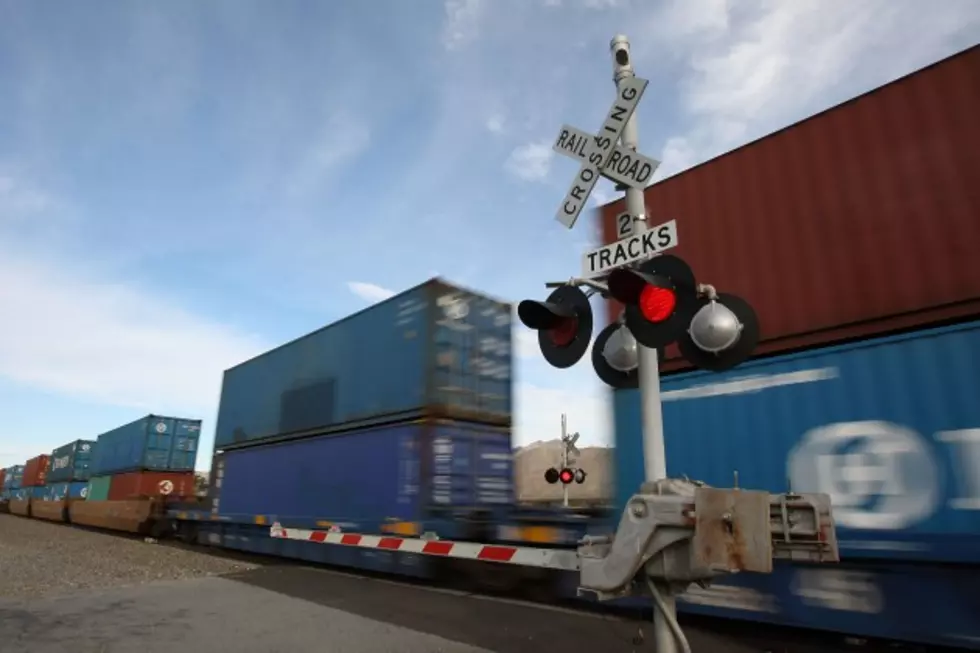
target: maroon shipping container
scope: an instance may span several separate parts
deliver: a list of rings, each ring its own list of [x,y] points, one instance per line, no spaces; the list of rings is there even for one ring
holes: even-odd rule
[[[171,472],[141,471],[114,475],[111,480],[108,495],[108,501],[121,501],[149,497],[188,497],[194,495],[195,485],[194,472]]]
[[[22,487],[29,487],[44,486],[46,482],[50,456],[43,454],[27,461],[23,472]]]
[[[680,245],[671,251],[691,263],[700,282],[715,284],[721,291],[739,294],[752,303],[761,320],[762,340],[755,353],[771,354],[972,317],[980,312],[980,69],[979,45],[645,189],[646,211],[655,225],[676,218]],[[616,241],[615,217],[626,210],[621,199],[600,209],[603,243]],[[663,372],[690,368],[673,345],[666,351]],[[609,319],[617,318],[622,306],[610,301]]]
[[[0,468],[0,489],[2,489],[5,478],[6,470],[6,468]]]

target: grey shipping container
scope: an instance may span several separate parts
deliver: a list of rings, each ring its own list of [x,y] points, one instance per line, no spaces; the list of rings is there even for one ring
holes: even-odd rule
[[[427,416],[466,420],[493,425],[509,425],[511,420],[512,345],[511,306],[436,278],[230,369],[224,374],[215,440],[215,449],[221,449]]]

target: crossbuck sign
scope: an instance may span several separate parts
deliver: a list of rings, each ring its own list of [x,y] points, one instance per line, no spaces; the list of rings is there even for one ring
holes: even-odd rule
[[[563,126],[553,147],[555,151],[583,161],[577,174],[556,215],[557,220],[568,228],[572,228],[601,175],[635,188],[642,189],[660,163],[616,143],[639,102],[648,84],[647,80],[637,77],[630,77],[617,88],[617,96],[598,134],[592,137],[572,127]]]

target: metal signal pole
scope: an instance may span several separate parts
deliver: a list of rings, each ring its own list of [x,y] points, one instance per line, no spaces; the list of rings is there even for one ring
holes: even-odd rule
[[[643,446],[645,481],[656,481],[667,477],[665,448],[657,350],[642,346],[638,344],[638,380],[641,399]],[[657,613],[654,624],[656,653],[677,653],[676,640],[666,620],[676,618],[676,602],[667,583],[653,583],[667,612],[666,618]],[[634,76],[628,38],[619,34],[613,38],[610,45],[613,57],[614,79],[618,89],[622,87],[624,81]],[[627,185],[625,196],[627,212],[633,219],[633,234],[641,234],[647,230],[647,221],[644,191]],[[620,138],[622,146],[633,151],[638,151],[638,137],[637,116],[635,111],[627,121]]]

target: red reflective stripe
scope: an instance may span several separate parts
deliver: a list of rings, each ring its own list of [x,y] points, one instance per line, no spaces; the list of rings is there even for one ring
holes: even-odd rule
[[[314,531],[311,535],[309,539],[310,541],[314,542],[323,543],[326,539],[326,532],[320,531]]]
[[[423,548],[423,553],[437,555],[448,555],[453,547],[453,543],[449,542],[427,542]]]
[[[341,543],[347,545],[358,545],[361,540],[361,536],[354,534],[344,534],[341,539]]]
[[[403,540],[400,538],[391,538],[387,537],[385,538],[381,538],[376,548],[395,550],[399,548]]]
[[[517,552],[517,548],[509,547],[485,546],[478,555],[476,559],[503,562],[509,562]]]

